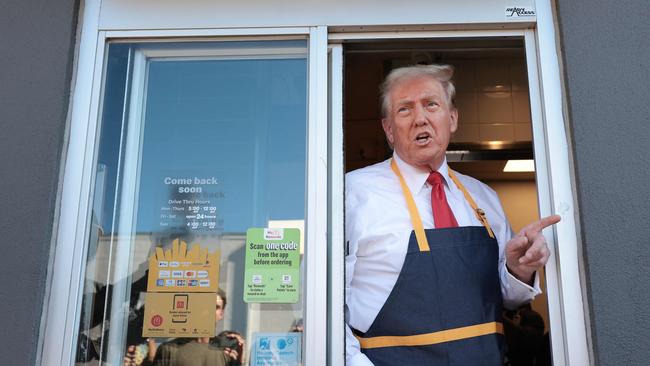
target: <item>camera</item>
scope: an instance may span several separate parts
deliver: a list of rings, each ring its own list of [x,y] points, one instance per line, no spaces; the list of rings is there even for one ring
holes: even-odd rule
[[[215,346],[220,348],[224,348],[237,349],[239,345],[237,338],[232,337],[228,337],[229,334],[237,334],[233,332],[222,332],[210,341],[211,344]]]

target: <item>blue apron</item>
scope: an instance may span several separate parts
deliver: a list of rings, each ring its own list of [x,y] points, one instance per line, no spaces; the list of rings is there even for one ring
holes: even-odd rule
[[[424,230],[412,196],[396,164],[392,160],[391,167],[399,179],[414,227],[409,239],[408,249],[402,269],[388,298],[367,332],[354,331],[363,352],[376,366],[389,365],[430,365],[463,366],[487,365],[494,366],[503,364],[503,326],[501,322],[502,301],[499,276],[499,253],[498,244],[484,214],[451,170],[449,174],[475,212],[482,226],[430,229]]]

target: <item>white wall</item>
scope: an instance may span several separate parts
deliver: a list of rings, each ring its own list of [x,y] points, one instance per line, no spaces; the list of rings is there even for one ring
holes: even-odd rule
[[[439,24],[499,23],[506,22],[505,9],[509,6],[521,6],[534,7],[534,0],[465,0],[457,1],[435,0],[408,0],[404,1],[382,0],[247,0],[243,1],[209,0],[104,0],[101,6],[100,29],[165,29],[253,27],[287,27],[325,25],[330,26],[351,26]],[[524,22],[534,22],[534,18],[524,20]]]

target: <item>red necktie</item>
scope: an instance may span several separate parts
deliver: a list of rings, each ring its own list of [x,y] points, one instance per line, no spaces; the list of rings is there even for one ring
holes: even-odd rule
[[[444,190],[443,178],[441,174],[437,172],[431,172],[426,181],[432,186],[431,197],[431,202],[435,228],[439,228],[458,227],[458,224],[448,204]]]

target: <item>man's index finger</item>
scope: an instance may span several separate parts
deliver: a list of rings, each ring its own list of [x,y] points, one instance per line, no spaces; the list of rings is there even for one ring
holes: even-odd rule
[[[540,232],[545,228],[554,224],[558,223],[562,218],[558,215],[550,215],[552,216],[545,217],[529,225],[525,231],[526,235],[531,235],[533,236]]]

